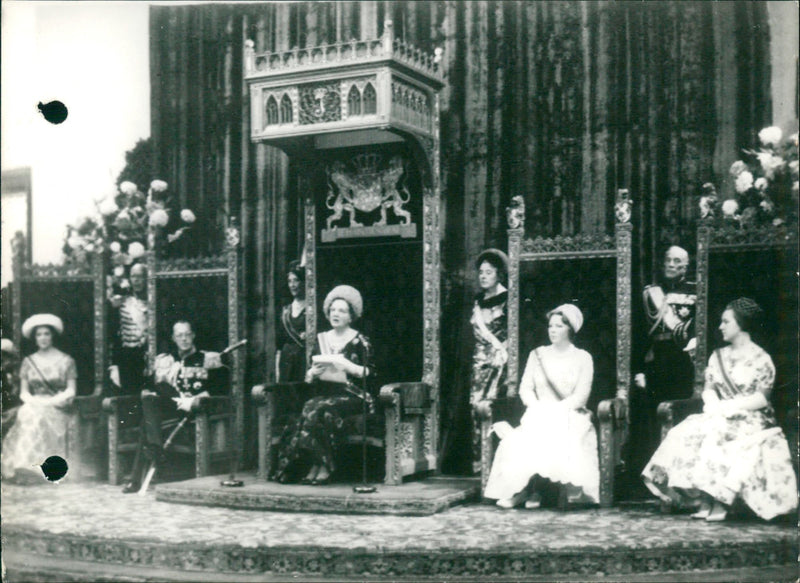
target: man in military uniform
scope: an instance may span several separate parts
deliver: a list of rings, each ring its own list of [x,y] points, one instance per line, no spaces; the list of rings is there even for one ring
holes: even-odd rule
[[[115,317],[112,323],[112,338],[109,361],[113,363],[109,369],[110,378],[122,395],[138,394],[143,389],[146,365],[147,343],[148,311],[146,290],[147,270],[143,264],[136,264],[131,267],[129,276],[132,294],[127,296],[115,295],[110,298],[111,306],[116,308]]]
[[[692,352],[696,343],[694,330],[696,295],[696,284],[686,278],[689,261],[689,253],[681,247],[673,246],[666,251],[661,282],[645,287],[643,294],[644,309],[648,332],[648,342],[646,351],[634,380],[635,388],[631,396],[630,459],[632,479],[637,480],[640,472],[660,442],[660,431],[657,418],[657,407],[663,401],[688,398],[693,394],[694,374]]]
[[[163,447],[165,435],[170,433],[183,418],[191,414],[203,397],[227,395],[223,370],[223,358],[220,353],[197,350],[194,343],[195,335],[190,322],[180,321],[174,324],[172,337],[176,350],[168,354],[160,354],[155,358],[152,390],[142,390],[143,433],[141,445],[143,451],[137,456],[131,480],[122,491],[128,493],[139,490],[147,466],[152,460],[158,468],[164,468],[165,454]],[[183,427],[184,439],[191,439],[192,428]]]

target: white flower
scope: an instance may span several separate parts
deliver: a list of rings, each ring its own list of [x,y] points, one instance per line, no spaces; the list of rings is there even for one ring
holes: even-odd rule
[[[120,184],[119,188],[122,193],[128,195],[132,195],[136,193],[138,189],[136,185],[129,181],[124,181]]]
[[[756,155],[767,178],[773,178],[776,171],[783,167],[786,163],[784,159],[779,156],[775,156],[770,152],[762,151],[756,154]]]
[[[772,212],[774,208],[774,206],[772,202],[766,199],[765,199],[760,202],[759,207],[760,205],[761,209],[768,213]]]
[[[762,177],[758,177],[760,178],[756,179],[754,184],[755,188],[761,191],[765,190],[768,186],[769,184],[766,178]]]
[[[771,145],[776,146],[780,143],[782,136],[782,130],[778,127],[772,126],[763,129],[759,132],[758,136],[761,143],[767,146]]]
[[[128,253],[133,259],[137,259],[143,256],[145,252],[144,246],[139,242],[132,242],[128,247]]]
[[[187,223],[191,223],[195,222],[196,218],[193,212],[189,209],[183,209],[180,214],[182,220]]]
[[[110,252],[115,253],[119,253],[121,250],[121,246],[119,242],[115,241],[109,245]]]
[[[166,182],[162,180],[153,180],[150,185],[150,189],[154,192],[163,192],[167,190],[168,186]]]
[[[130,287],[130,283],[128,279],[123,279],[120,283],[119,285],[121,289],[127,289]]]
[[[76,235],[68,238],[67,243],[71,249],[76,250],[83,246],[85,240],[81,237]]]
[[[737,201],[733,199],[726,199],[722,204],[721,209],[724,216],[729,217],[734,217],[739,210],[739,206]]]
[[[798,165],[798,160],[792,160],[788,165],[790,170],[793,174],[797,174],[799,166]]]
[[[100,213],[105,216],[113,214],[119,210],[119,208],[113,198],[109,197],[100,202],[98,209]]]
[[[731,166],[729,171],[732,176],[739,176],[740,174],[748,169],[746,163],[741,160],[736,160]]]
[[[94,244],[90,243],[89,243],[84,248],[86,252],[91,253],[95,250],[95,248]]]
[[[796,146],[798,145],[798,133],[796,132],[789,137],[787,141],[792,144]]]
[[[749,190],[753,185],[753,175],[748,171],[744,171],[738,175],[735,182],[735,188],[738,193],[743,193]]]
[[[122,266],[116,266],[113,271],[113,272],[116,277],[120,277],[124,276],[125,272],[125,268]]]
[[[168,223],[169,217],[166,211],[162,209],[155,209],[149,216],[149,225],[157,227],[163,227]]]

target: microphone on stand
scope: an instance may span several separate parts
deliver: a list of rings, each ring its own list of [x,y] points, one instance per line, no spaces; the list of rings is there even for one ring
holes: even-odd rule
[[[360,494],[373,493],[377,491],[376,487],[367,485],[367,462],[366,458],[367,454],[367,417],[368,413],[367,402],[367,395],[368,395],[366,383],[367,375],[367,367],[366,365],[369,361],[369,347],[367,343],[364,343],[365,352],[364,365],[364,373],[362,377],[363,405],[363,421],[362,444],[362,484],[353,487],[354,493]]]

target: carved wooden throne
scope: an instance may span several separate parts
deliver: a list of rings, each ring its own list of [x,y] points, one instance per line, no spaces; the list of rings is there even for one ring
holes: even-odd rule
[[[156,354],[170,351],[171,326],[178,320],[188,320],[193,326],[198,350],[221,351],[241,338],[241,326],[239,278],[239,231],[231,226],[227,231],[226,253],[218,256],[180,259],[159,259],[153,251],[148,252],[148,316],[149,320],[148,355],[151,370]],[[195,476],[227,471],[234,456],[241,455],[243,416],[243,364],[241,351],[234,351],[228,372],[230,396],[203,398],[198,410],[194,412],[194,439],[177,438],[169,451],[194,457]],[[105,398],[103,406],[108,413],[109,482],[120,484],[138,444],[138,433],[121,433],[119,421],[127,410],[137,405],[139,396]]]
[[[631,246],[630,201],[627,190],[620,190],[617,197],[615,235],[594,234],[549,238],[525,238],[525,209],[522,197],[515,196],[508,211],[509,270],[508,277],[508,397],[479,407],[478,414],[481,419],[481,464],[482,488],[486,485],[497,442],[491,431],[492,423],[508,419],[514,424],[518,423],[522,407],[516,395],[521,374],[520,365],[530,350],[546,342],[544,313],[565,302],[576,302],[584,313],[585,323],[576,343],[592,354],[595,365],[595,376],[588,408],[597,410],[596,420],[599,425],[600,505],[609,506],[614,502],[614,471],[620,461],[622,445],[627,437],[627,425],[623,413],[630,380],[631,334]]]
[[[104,439],[100,405],[106,366],[105,337],[105,278],[102,256],[90,256],[90,262],[76,265],[43,265],[31,264],[26,256],[24,239],[20,234],[13,242],[14,255],[12,291],[12,305],[14,326],[13,339],[23,355],[35,352],[34,342],[22,339],[21,324],[28,317],[39,312],[52,313],[60,317],[64,323],[64,333],[56,342],[57,346],[75,359],[78,373],[77,394],[72,407],[73,418],[68,429],[67,440],[68,463],[70,475],[82,478],[101,478]]]
[[[298,168],[296,188],[303,198],[304,238],[301,242],[306,257],[306,329],[307,357],[311,354],[323,297],[338,282],[361,286],[367,313],[362,322],[375,347],[380,381],[406,381],[384,384],[380,396],[385,420],[383,437],[370,443],[386,448],[385,483],[397,484],[410,475],[439,471],[439,362],[440,266],[439,91],[443,85],[442,71],[433,57],[394,38],[390,20],[379,38],[272,53],[257,53],[251,40],[245,48],[245,76],[250,88],[251,139],[281,148]],[[259,476],[268,478],[273,462],[273,446],[277,439],[276,411],[286,412],[293,388],[266,384],[253,388],[259,419]],[[409,321],[411,343],[381,341],[382,327],[379,320],[388,314]],[[405,277],[409,281],[408,294],[376,296],[381,285],[399,289]],[[388,265],[383,274],[369,268],[382,260]],[[412,306],[404,311],[401,305],[403,295],[410,295]],[[363,270],[346,258],[361,257]],[[354,433],[348,441],[357,442],[364,438]],[[375,249],[371,257],[365,249]]]
[[[772,400],[778,420],[786,432],[796,465],[797,461],[798,312],[797,265],[798,238],[797,225],[742,226],[731,220],[722,221],[714,217],[712,208],[712,215],[698,223],[697,238],[697,280],[695,376],[695,394],[692,398],[661,403],[658,410],[662,439],[672,427],[689,415],[703,411],[701,395],[708,358],[721,343],[716,332],[721,314],[728,302],[742,296],[754,298],[764,310],[764,330],[760,337],[754,338],[772,357],[777,370]]]

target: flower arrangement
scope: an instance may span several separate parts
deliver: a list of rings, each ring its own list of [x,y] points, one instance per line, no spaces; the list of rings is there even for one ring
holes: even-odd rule
[[[96,215],[83,218],[75,225],[68,225],[63,252],[68,263],[79,263],[89,261],[91,254],[108,252],[111,270],[109,292],[126,293],[131,286],[126,276],[133,264],[143,261],[148,250],[148,233],[152,227],[156,238],[165,238],[168,244],[177,241],[195,222],[195,214],[190,209],[183,209],[177,217],[180,223],[174,231],[164,237],[164,233],[170,222],[170,206],[173,199],[167,194],[168,184],[161,180],[152,180],[145,196],[133,182],[125,181],[120,183],[118,194],[95,201]]]
[[[720,208],[722,220],[740,226],[771,224],[778,227],[788,221],[796,220],[798,203],[798,133],[794,134],[785,140],[781,129],[773,126],[762,129],[758,135],[761,146],[758,150],[745,150],[743,159],[735,161],[729,169],[734,182],[735,195],[723,201]],[[705,218],[709,211],[713,216],[716,193],[713,185],[706,184],[700,202],[701,214]]]

